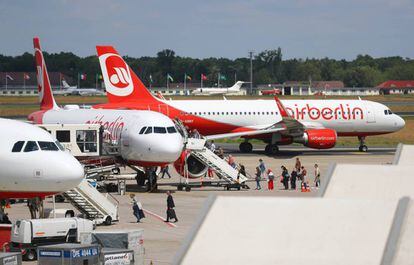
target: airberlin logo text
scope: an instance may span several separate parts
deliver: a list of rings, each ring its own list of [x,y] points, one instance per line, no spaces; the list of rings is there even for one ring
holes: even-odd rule
[[[98,124],[102,125],[105,130],[109,131],[109,134],[104,135],[104,140],[118,140],[120,137],[122,130],[123,129],[125,124],[122,120],[122,117],[118,117],[113,121],[106,121],[103,114],[102,116],[97,116],[92,120],[86,121],[86,124]]]
[[[318,119],[327,120],[359,120],[357,119],[364,120],[364,115],[363,111],[360,107],[356,107],[352,108],[347,104],[340,104],[336,107],[330,108],[332,107],[327,107],[319,108],[306,104],[306,106],[301,108],[296,103],[293,108],[287,106],[286,109],[290,116],[291,116],[298,120],[302,120],[308,118],[312,120],[320,120]]]

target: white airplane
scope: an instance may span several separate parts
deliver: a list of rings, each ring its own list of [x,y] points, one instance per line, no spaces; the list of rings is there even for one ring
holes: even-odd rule
[[[35,57],[36,61],[39,92],[41,110],[33,113],[29,115],[29,119],[35,123],[40,124],[101,124],[106,131],[105,140],[119,147],[120,149],[120,156],[128,165],[149,166],[158,166],[168,164],[177,160],[181,153],[183,148],[183,138],[177,131],[173,121],[161,113],[150,111],[109,110],[99,109],[81,109],[77,108],[61,109],[57,106],[52,94],[48,74],[40,46],[40,42],[38,38],[34,38]]]
[[[129,68],[122,58],[112,46],[97,46],[97,51],[105,84],[107,88],[107,95],[109,103],[95,105],[94,108],[106,108],[149,109],[166,113],[169,117],[178,119],[191,129],[196,129],[208,138],[213,139],[215,134],[229,134],[238,132],[267,130],[271,128],[277,128],[281,130],[270,133],[266,131],[261,134],[240,136],[244,137],[246,141],[240,144],[239,149],[244,152],[250,152],[254,147],[247,141],[252,138],[259,139],[267,143],[266,149],[267,153],[274,153],[278,151],[278,145],[284,145],[294,143],[301,143],[311,148],[326,149],[334,147],[338,136],[353,136],[358,137],[360,144],[359,151],[365,151],[369,150],[364,141],[367,136],[391,133],[402,129],[405,125],[404,119],[391,112],[384,104],[363,100],[285,100],[281,102],[277,98],[271,100],[162,100],[153,96],[132,71],[134,82],[125,81],[121,82],[119,78],[114,78],[117,72],[122,72]]]
[[[105,92],[102,90],[91,88],[78,88],[75,86],[71,86],[65,81],[67,80],[62,80],[63,89],[61,90],[54,90],[53,93],[55,95],[62,95],[67,96],[71,95],[88,96],[96,96],[105,95]]]
[[[65,151],[61,144],[46,131],[35,126],[22,122],[6,119],[0,119],[0,130],[2,133],[2,141],[0,141],[0,200],[20,198],[26,198],[43,197],[69,190],[77,186],[82,180],[84,176],[84,170],[80,163],[71,155]]]
[[[245,82],[241,81],[237,81],[233,86],[225,88],[211,87],[198,88],[192,91],[191,93],[194,95],[226,95],[239,92],[241,87]]]

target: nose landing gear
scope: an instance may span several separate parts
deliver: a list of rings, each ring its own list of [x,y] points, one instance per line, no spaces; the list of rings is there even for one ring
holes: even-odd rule
[[[358,136],[359,143],[360,143],[359,147],[359,151],[362,152],[368,152],[368,148],[366,144],[365,146],[365,136]]]

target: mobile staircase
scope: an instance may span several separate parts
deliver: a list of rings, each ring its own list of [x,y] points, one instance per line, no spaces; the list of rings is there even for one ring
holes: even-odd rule
[[[240,190],[242,188],[250,189],[249,188],[246,183],[250,179],[246,176],[241,174],[240,175],[238,170],[229,165],[227,161],[221,158],[205,146],[206,142],[206,139],[202,139],[188,138],[187,141],[186,147],[195,158],[205,165],[214,170],[214,172],[222,181],[219,183],[212,183],[209,181],[203,181],[204,186],[211,184],[210,186],[221,186],[227,189],[227,190],[234,189]],[[188,186],[189,184],[187,181],[185,188],[189,190]]]
[[[109,225],[113,222],[119,220],[118,215],[118,209],[119,201],[107,192],[106,195],[101,193],[94,187],[85,179],[75,188],[62,194],[72,205],[88,219],[95,221],[96,224],[102,224]]]

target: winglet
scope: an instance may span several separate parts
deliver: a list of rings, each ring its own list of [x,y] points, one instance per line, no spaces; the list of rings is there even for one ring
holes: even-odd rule
[[[33,41],[35,56],[36,68],[38,87],[39,98],[40,104],[40,110],[60,109],[57,105],[53,96],[50,82],[48,74],[42,51],[40,45],[40,41],[38,37],[33,37]]]
[[[290,117],[290,116],[283,104],[281,102],[279,98],[278,97],[274,97],[275,100],[278,108],[282,117]]]
[[[96,46],[97,54],[98,56],[104,82],[107,93],[108,101],[111,103],[138,101],[158,101],[145,86],[124,60],[112,46]]]

